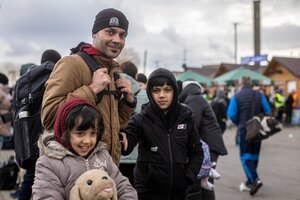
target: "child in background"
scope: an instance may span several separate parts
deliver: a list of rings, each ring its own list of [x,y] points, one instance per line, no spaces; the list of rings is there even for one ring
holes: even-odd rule
[[[54,127],[54,132],[44,132],[39,141],[41,155],[37,161],[36,165],[35,178],[33,188],[33,199],[51,199],[56,200],[69,199],[69,193],[76,180],[82,173],[91,169],[102,168],[109,174],[115,182],[117,188],[119,200],[137,199],[137,194],[133,187],[129,183],[128,179],[121,174],[102,142],[100,142],[104,129],[102,116],[94,105],[81,98],[74,98],[63,103],[58,111]]]

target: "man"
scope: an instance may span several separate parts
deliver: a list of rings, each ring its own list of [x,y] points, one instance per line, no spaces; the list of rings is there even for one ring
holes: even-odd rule
[[[83,98],[96,105],[103,116],[105,129],[102,139],[103,142],[107,144],[108,149],[115,163],[118,165],[121,153],[121,146],[119,138],[119,130],[125,127],[131,115],[134,111],[136,104],[136,100],[132,91],[130,82],[124,78],[119,78],[117,73],[120,72],[119,64],[112,60],[120,54],[125,44],[125,40],[128,32],[128,21],[125,15],[121,12],[112,8],[101,10],[96,16],[92,30],[92,45],[85,43],[77,46],[77,49],[89,55],[96,61],[100,68],[93,73],[80,55],[74,54],[62,58],[56,65],[46,85],[42,108],[42,121],[45,128],[51,130],[53,127],[57,109],[60,105],[68,99],[77,96]],[[114,78],[115,74],[116,80]]]
[[[245,184],[247,190],[250,190],[250,195],[254,195],[260,188],[263,185],[261,181],[257,172],[261,142],[253,143],[245,141],[246,134],[246,122],[255,115],[262,113],[271,113],[271,108],[264,94],[258,91],[253,90],[251,86],[251,78],[245,76],[241,78],[240,82],[242,86],[241,90],[234,95],[231,99],[227,110],[227,114],[230,119],[238,126],[238,136],[240,153],[240,157],[245,174],[246,174],[247,180]],[[252,107],[255,103],[255,109],[252,114]]]

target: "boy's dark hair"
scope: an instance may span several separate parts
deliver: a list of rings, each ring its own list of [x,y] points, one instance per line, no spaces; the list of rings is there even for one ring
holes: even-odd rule
[[[149,87],[152,92],[153,87],[158,86],[163,86],[165,84],[169,86],[170,86],[174,87],[173,86],[170,79],[169,79],[165,77],[158,77],[154,79],[153,80],[150,84]]]
[[[67,116],[65,120],[65,124],[66,130],[64,134],[63,132],[62,139],[62,144],[69,149],[71,149],[70,138],[70,132],[74,127],[78,125],[78,121],[80,124],[77,128],[77,130],[86,130],[90,128],[95,128],[97,122],[98,124],[97,140],[97,144],[101,139],[104,132],[103,118],[102,117],[100,113],[92,107],[88,105],[82,105],[82,104],[73,108]]]

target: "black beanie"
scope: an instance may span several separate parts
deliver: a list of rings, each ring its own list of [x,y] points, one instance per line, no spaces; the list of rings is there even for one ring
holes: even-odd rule
[[[96,15],[92,31],[93,34],[105,28],[112,27],[118,27],[124,29],[127,33],[128,31],[128,25],[129,23],[126,17],[121,11],[111,8],[107,9],[105,9],[101,11]]]
[[[41,64],[47,61],[51,61],[55,63],[59,60],[61,59],[61,55],[56,51],[52,49],[47,49],[49,50],[44,51],[41,58]]]

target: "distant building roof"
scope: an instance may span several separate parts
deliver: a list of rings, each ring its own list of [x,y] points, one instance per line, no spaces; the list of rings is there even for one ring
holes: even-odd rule
[[[300,58],[296,58],[280,57],[273,57],[269,64],[269,68],[278,64],[281,64],[283,66],[293,74],[298,77],[300,77]],[[268,73],[269,69],[266,69],[268,70],[264,71],[265,74]]]

